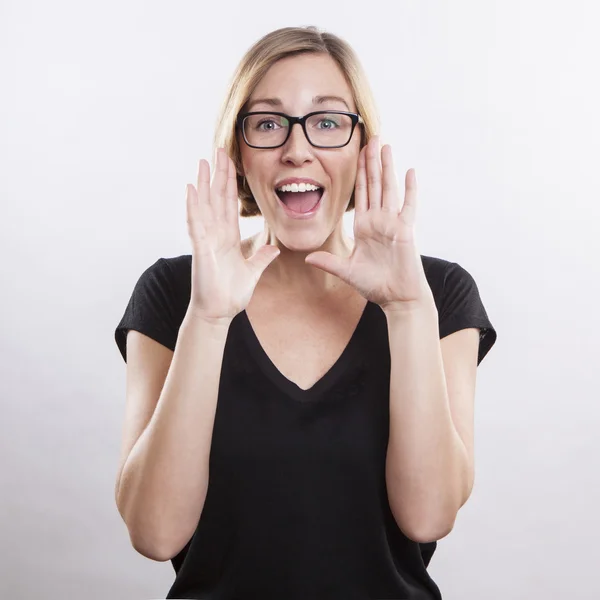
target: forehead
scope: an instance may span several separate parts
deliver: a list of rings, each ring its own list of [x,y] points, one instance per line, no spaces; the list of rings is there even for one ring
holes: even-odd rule
[[[351,89],[339,67],[329,55],[318,54],[305,54],[300,56],[288,57],[280,60],[269,68],[251,95],[248,101],[248,110],[280,110],[298,114],[322,107],[343,110],[355,111],[355,105]],[[323,99],[321,98],[335,96],[343,100]],[[270,101],[257,103],[262,98]]]

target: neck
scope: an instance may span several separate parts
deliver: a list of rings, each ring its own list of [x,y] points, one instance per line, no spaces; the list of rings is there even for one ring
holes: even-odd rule
[[[275,245],[280,249],[280,254],[263,273],[260,284],[267,286],[285,294],[292,294],[296,298],[301,298],[307,301],[313,300],[339,292],[345,292],[349,286],[336,276],[314,266],[305,263],[305,257],[309,254],[316,251],[325,251],[339,256],[348,257],[352,252],[354,245],[354,240],[346,236],[341,228],[335,230],[320,247],[302,247],[297,249],[292,246],[288,247],[271,232],[266,224],[263,231],[250,238],[249,251],[251,255],[264,244]]]

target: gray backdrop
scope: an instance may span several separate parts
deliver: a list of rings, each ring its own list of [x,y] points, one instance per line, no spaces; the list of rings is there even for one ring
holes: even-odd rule
[[[2,382],[0,430],[1,471],[0,520],[1,531],[0,598],[163,599],[175,577],[170,563],[154,562],[135,552],[113,500],[125,403],[125,366],[112,336],[139,275],[158,258],[190,253],[183,189],[195,180],[199,158],[212,159],[212,136],[217,110],[235,66],[248,47],[266,32],[283,26],[313,24],[341,35],[353,45],[367,70],[382,115],[382,143],[391,143],[401,186],[407,169],[415,167],[419,186],[418,242],[420,252],[458,262],[474,276],[499,340],[478,370],[476,401],[476,485],[451,534],[441,541],[429,569],[446,600],[520,600],[600,597],[597,554],[599,490],[598,291],[599,148],[597,8],[589,2],[551,3],[542,1],[330,2],[148,2],[126,0],[97,2],[3,0],[0,4],[0,240],[2,256]],[[243,238],[261,229],[262,219],[240,220]],[[352,213],[344,221],[351,234]]]

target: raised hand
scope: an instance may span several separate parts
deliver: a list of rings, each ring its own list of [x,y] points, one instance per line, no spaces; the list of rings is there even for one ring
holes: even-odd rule
[[[393,167],[391,147],[386,145],[380,150],[379,136],[375,136],[360,152],[355,189],[354,249],[350,257],[342,257],[323,251],[314,252],[306,256],[306,262],[338,277],[356,289],[366,299],[379,305],[385,310],[403,309],[419,305],[424,302],[431,302],[433,297],[424,273],[421,257],[416,247],[414,231],[417,201],[417,187],[414,169],[409,169],[406,174],[404,203],[400,209],[400,196]]]
[[[192,262],[190,310],[196,315],[211,321],[230,320],[247,307],[257,284],[264,270],[279,254],[279,248],[264,244],[251,258],[245,259],[242,252],[238,215],[238,193],[234,163],[222,148],[218,148],[215,173],[211,185],[210,178],[210,165],[202,158],[199,163],[197,188],[189,184],[186,188],[187,217],[188,231],[192,244]]]

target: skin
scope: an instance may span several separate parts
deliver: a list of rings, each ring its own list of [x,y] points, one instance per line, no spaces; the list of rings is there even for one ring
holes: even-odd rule
[[[314,148],[307,140],[301,127],[295,125],[286,144],[277,149],[251,149],[239,134],[243,172],[264,218],[264,230],[248,240],[250,256],[264,243],[278,246],[281,253],[262,274],[261,283],[298,297],[315,298],[349,291],[346,284],[334,275],[305,262],[307,254],[320,250],[346,257],[352,253],[354,241],[344,233],[343,217],[355,184],[360,146],[360,129],[357,125],[347,146],[333,149]],[[313,55],[309,54],[281,59],[269,69],[251,96],[249,102],[259,98],[280,98],[283,104],[277,107],[262,103],[252,106],[250,110],[275,110],[294,116],[301,116],[316,110],[356,110],[351,89],[334,60],[327,55]],[[310,177],[321,182],[327,190],[318,214],[308,220],[296,220],[288,217],[279,205],[274,190],[275,183],[283,177]],[[329,101],[315,106],[311,100],[318,95],[336,95],[345,99],[348,106],[338,101]]]

